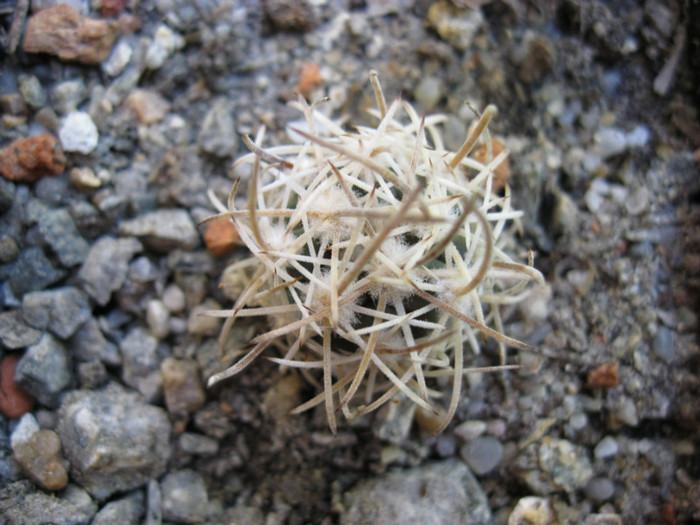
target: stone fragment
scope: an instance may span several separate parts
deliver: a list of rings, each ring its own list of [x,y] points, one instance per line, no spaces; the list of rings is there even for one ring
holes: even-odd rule
[[[58,114],[67,114],[76,110],[85,97],[86,89],[85,83],[81,79],[64,81],[58,84],[51,90],[51,99],[53,107]]]
[[[596,503],[601,503],[613,496],[615,489],[615,485],[610,479],[603,477],[596,477],[589,480],[584,489],[587,498]]]
[[[514,470],[517,474],[536,494],[544,496],[557,491],[565,491],[570,493],[583,488],[593,475],[593,469],[585,449],[566,440],[546,437],[538,443],[534,443],[524,448],[514,462]]]
[[[185,453],[200,456],[213,456],[219,451],[219,445],[218,441],[210,437],[201,434],[190,432],[183,432],[178,439],[178,444],[181,450]]]
[[[96,360],[79,363],[77,367],[77,371],[78,381],[81,387],[87,389],[96,389],[107,382],[108,376],[106,368],[102,362],[95,359]]]
[[[120,40],[113,49],[107,61],[102,64],[102,68],[109,76],[114,77],[120,74],[130,62],[133,52],[131,47],[125,40]]]
[[[93,20],[83,17],[72,7],[66,4],[59,4],[38,12],[29,18],[26,29],[23,46],[25,53],[47,53],[57,56],[63,60],[76,61],[86,64],[98,64],[102,62],[108,57],[116,36],[116,31],[114,26],[103,20]]]
[[[316,89],[321,86],[323,82],[323,78],[320,72],[320,68],[318,64],[314,62],[302,62],[300,79],[297,86],[297,91],[308,99]]]
[[[33,75],[20,75],[18,79],[18,90],[27,105],[34,109],[38,109],[44,106],[47,100],[46,94],[38,78]]]
[[[173,283],[168,285],[163,292],[162,296],[162,300],[169,312],[174,313],[182,312],[185,308],[186,302],[185,294],[180,287]]]
[[[94,172],[90,167],[76,167],[70,170],[70,181],[75,187],[82,191],[90,191],[102,186],[103,182]]]
[[[145,63],[147,68],[154,70],[160,68],[171,55],[175,51],[184,47],[185,41],[182,35],[174,31],[164,24],[160,24],[156,30],[153,41],[146,52]]]
[[[188,332],[194,335],[201,336],[214,336],[218,334],[221,326],[221,318],[214,317],[205,313],[209,310],[217,310],[221,309],[221,305],[212,299],[208,298],[201,304],[196,306],[192,309],[188,318],[187,325]]]
[[[218,257],[225,256],[234,250],[237,246],[241,244],[240,238],[233,224],[228,220],[218,220],[207,224],[204,240],[208,250],[213,256]]]
[[[37,342],[41,336],[41,332],[31,327],[25,323],[21,310],[9,310],[0,313],[0,344],[4,347],[12,350],[26,347]]]
[[[30,479],[46,490],[55,491],[63,489],[68,484],[68,474],[61,453],[61,442],[59,437],[53,430],[41,429],[36,432],[28,439],[15,443],[13,439],[13,457]]]
[[[49,407],[56,407],[60,400],[58,395],[70,385],[72,377],[69,357],[64,346],[50,334],[45,333],[37,343],[28,348],[18,363],[15,378],[17,384],[31,394],[42,404]]]
[[[9,418],[17,418],[22,416],[32,410],[35,401],[33,397],[16,383],[14,377],[20,356],[16,354],[9,354],[4,357],[0,363],[0,412],[5,416]]]
[[[170,104],[160,95],[155,91],[143,89],[135,89],[127,98],[125,102],[126,107],[132,111],[140,123],[145,125],[158,123],[166,116],[170,109]]]
[[[0,264],[4,264],[9,263],[15,260],[19,254],[19,248],[15,239],[7,235],[0,236]]]
[[[89,246],[87,242],[78,231],[74,221],[67,209],[62,208],[55,210],[51,210],[41,217],[38,224],[39,232],[45,242],[57,256],[62,266],[69,268],[81,263],[84,261],[89,250]]]
[[[461,456],[469,466],[473,472],[480,475],[486,474],[498,466],[503,456],[504,450],[503,444],[498,440],[489,436],[482,436],[475,439],[464,445],[460,451]]]
[[[235,125],[232,113],[231,103],[227,98],[219,97],[213,103],[206,115],[197,138],[197,142],[200,148],[207,153],[220,157],[227,157],[236,154],[236,142]]]
[[[78,277],[87,293],[101,306],[107,305],[113,292],[121,287],[126,277],[129,262],[134,255],[142,250],[141,242],[133,238],[126,238],[116,239],[109,237],[102,237],[92,245],[87,257],[79,272]]]
[[[166,406],[171,415],[182,416],[195,411],[202,407],[205,401],[206,397],[200,376],[199,368],[194,361],[177,359],[170,357],[163,361],[160,368],[163,382]]]
[[[12,208],[13,204],[15,200],[15,185],[11,182],[4,178],[0,178],[0,215],[5,213]],[[0,166],[2,162],[2,155],[0,152]]]
[[[140,238],[151,249],[162,252],[168,252],[176,248],[182,248],[186,250],[191,250],[197,247],[199,243],[199,235],[188,212],[182,209],[161,209],[137,217],[133,219],[122,222],[119,229],[121,234]]]
[[[496,193],[500,191],[509,181],[511,176],[511,172],[507,156],[496,168],[494,172],[492,191]],[[479,162],[487,164],[489,160],[488,155],[488,149],[485,143],[474,150],[472,157]],[[491,149],[492,159],[505,150],[505,144],[495,137],[491,137]]]
[[[0,499],[0,514],[8,525],[13,524],[19,524],[86,525],[90,523],[93,516],[97,510],[97,506],[85,491],[74,485],[70,484],[61,492],[60,497],[40,491],[35,491],[33,485],[27,480],[7,484],[3,489],[3,493]]]
[[[479,9],[459,7],[445,0],[439,0],[431,5],[428,14],[428,20],[431,26],[435,29],[442,39],[446,41],[458,51],[465,51],[470,48],[475,37],[484,22],[484,17]]]
[[[436,525],[448,523],[457,523],[465,525],[489,523],[491,519],[491,514],[484,491],[467,467],[459,461],[453,459],[428,464],[407,470],[394,470],[373,479],[363,480],[345,496],[346,512],[341,516],[340,525],[348,525],[360,523],[372,523],[376,525],[387,525],[399,523],[420,523],[424,525]]]
[[[55,268],[45,255],[41,249],[36,247],[31,247],[21,252],[19,256],[14,262],[10,271],[9,283],[12,290],[17,296],[21,296],[30,291],[41,290],[62,279],[65,275],[65,271]]]
[[[101,11],[103,16],[110,17],[115,17],[119,15],[125,8],[129,0],[102,0],[101,7]]]
[[[42,330],[47,329],[61,339],[66,339],[74,334],[79,327],[91,317],[91,310],[86,297],[79,289],[71,286],[44,291],[31,292],[24,295],[22,304],[24,320],[33,327]]]
[[[65,169],[66,160],[58,140],[47,132],[40,135],[14,141],[8,146],[0,150],[0,172],[6,179],[21,182],[32,182],[45,175],[62,173]]]
[[[508,518],[507,525],[551,525],[555,523],[555,515],[548,499],[530,496],[520,499],[511,513]]]
[[[96,319],[90,317],[77,331],[70,340],[70,347],[73,355],[78,361],[85,362],[89,362],[96,359],[108,365],[115,366],[121,364],[121,357],[118,349],[116,345],[108,341],[103,334]]]
[[[145,505],[143,491],[135,491],[127,496],[107,503],[95,516],[91,525],[110,525],[133,524],[141,523],[141,519],[145,511]]]
[[[126,384],[136,389],[149,399],[154,397],[158,392],[152,389],[161,387],[159,369],[162,357],[158,353],[158,340],[139,327],[132,329],[120,343],[119,347],[122,355],[122,378]],[[153,378],[157,378],[159,380],[154,383]]]
[[[117,492],[128,491],[145,485],[150,479],[159,477],[165,472],[170,452],[169,444],[171,429],[170,423],[164,410],[139,401],[137,394],[128,393],[116,386],[109,386],[100,391],[73,391],[65,397],[58,414],[58,431],[64,447],[64,453],[71,464],[71,476],[97,499],[105,499]]]
[[[208,497],[204,480],[200,474],[189,469],[168,473],[161,482],[163,518],[178,523],[201,523],[207,518]]]
[[[589,371],[587,377],[587,386],[591,388],[615,388],[619,382],[619,375],[617,363],[606,363],[595,368]]]
[[[268,21],[276,28],[285,31],[305,31],[310,29],[314,24],[314,18],[312,10],[307,0],[299,0],[294,2],[290,2],[283,0],[263,0],[263,7],[264,13]]]
[[[152,335],[157,338],[160,339],[166,338],[170,331],[170,313],[162,301],[158,299],[153,299],[148,302],[146,309],[146,319]]]
[[[63,120],[58,133],[61,144],[65,151],[85,154],[89,154],[97,147],[99,140],[99,133],[95,124],[88,113],[80,111],[73,111],[67,115]]]

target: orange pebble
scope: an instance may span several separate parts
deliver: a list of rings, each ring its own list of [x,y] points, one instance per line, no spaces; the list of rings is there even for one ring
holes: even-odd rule
[[[493,191],[496,192],[503,188],[510,178],[511,174],[508,157],[494,170]],[[483,144],[475,150],[471,156],[474,160],[486,164],[488,160],[487,157],[487,149],[486,144]],[[492,157],[495,157],[505,150],[505,146],[501,141],[494,137],[491,138]]]
[[[311,95],[311,93],[321,85],[323,81],[318,64],[311,62],[303,62],[301,66],[301,76],[297,87],[297,91],[307,98]]]
[[[240,243],[240,239],[236,230],[231,221],[222,219],[209,223],[204,237],[206,245],[209,251],[213,256],[218,257],[226,255],[231,252]]]
[[[617,386],[619,382],[618,365],[615,363],[608,363],[597,367],[589,372],[587,378],[587,385],[592,388],[613,388]]]

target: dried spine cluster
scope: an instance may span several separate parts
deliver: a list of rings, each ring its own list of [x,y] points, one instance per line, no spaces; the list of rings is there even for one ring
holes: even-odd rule
[[[529,347],[503,334],[500,307],[523,300],[531,282],[542,282],[542,275],[529,264],[517,263],[505,252],[514,242],[506,225],[521,214],[511,207],[508,187],[501,197],[492,192],[493,172],[506,157],[505,151],[482,164],[468,156],[477,143],[491,144],[486,126],[496,111],[492,105],[486,108],[457,154],[445,150],[438,127],[446,118],[438,114],[421,118],[407,102],[399,100],[387,106],[375,72],[369,74],[377,101],[378,126],[349,132],[300,99],[299,103],[308,123],[308,132],[293,130],[304,138],[304,143],[262,149],[264,130],[254,140],[244,138],[251,152],[236,162],[252,166],[246,209],[235,208],[236,182],[226,207],[217,201],[220,213],[208,220],[231,220],[253,256],[226,269],[222,286],[246,285],[231,309],[209,313],[227,318],[221,337],[223,346],[237,317],[267,316],[270,330],[254,338],[243,356],[229,368],[209,379],[209,385],[239,373],[272,344],[283,351],[283,358],[269,357],[281,366],[297,368],[322,391],[294,410],[295,414],[324,403],[329,426],[335,432],[338,411],[350,419],[374,410],[399,393],[426,410],[439,413],[434,400],[442,395],[440,386],[452,382],[449,405],[435,431],[442,431],[456,412],[464,372],[510,368],[506,365],[479,369],[465,367],[465,352],[479,353],[479,335],[498,341],[505,361],[505,346]]]

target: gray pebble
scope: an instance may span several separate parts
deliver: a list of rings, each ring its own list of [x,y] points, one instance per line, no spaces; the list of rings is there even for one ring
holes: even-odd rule
[[[197,138],[197,142],[201,149],[210,154],[220,157],[232,156],[236,151],[236,140],[235,125],[232,114],[230,103],[228,99],[221,97],[215,100],[205,117],[200,131]]]
[[[598,155],[604,160],[611,157],[618,155],[627,149],[626,133],[621,129],[610,127],[601,128],[595,135],[593,139],[597,142],[595,150]]]
[[[64,340],[73,335],[81,325],[91,318],[91,310],[86,297],[81,291],[74,287],[64,287],[51,290],[31,292],[24,295],[22,305],[24,320],[35,328],[48,330],[58,337]]]
[[[179,523],[200,523],[206,519],[208,505],[208,497],[205,484],[201,475],[193,470],[186,469],[167,474],[161,482],[163,518]]]
[[[38,342],[28,348],[18,363],[15,375],[15,381],[44,405],[51,407],[57,406],[59,402],[59,394],[69,386],[72,380],[72,376],[69,358],[64,346],[50,334],[45,333]]]
[[[140,490],[132,493],[125,497],[108,503],[95,515],[91,525],[124,525],[139,524],[142,517],[145,511],[144,495]]]
[[[642,186],[637,189],[630,194],[628,199],[625,200],[625,208],[630,215],[640,215],[648,210],[651,198],[651,195],[649,191],[646,187]]]
[[[90,317],[87,322],[83,324],[70,340],[70,346],[73,354],[77,360],[87,362],[97,359],[106,364],[114,366],[121,364],[121,356],[116,345],[108,341],[103,334],[96,319]]]
[[[5,264],[11,262],[15,260],[19,254],[19,248],[15,240],[11,237],[7,235],[3,235],[0,239],[0,264]]]
[[[14,184],[7,180],[3,177],[0,177],[0,214],[3,214],[10,209],[15,201],[15,188]]]
[[[88,294],[102,306],[106,305],[109,301],[113,292],[121,287],[126,277],[129,262],[134,254],[142,251],[142,244],[133,238],[126,238],[116,239],[109,237],[103,237],[93,244],[84,263],[79,271],[78,276]]]
[[[21,296],[28,292],[38,290],[44,289],[58,281],[65,276],[65,271],[55,268],[40,248],[32,247],[21,252],[19,256],[12,265],[10,272],[9,281],[11,289],[17,296]]]
[[[196,248],[199,244],[199,235],[188,212],[182,209],[161,209],[137,217],[122,223],[119,229],[122,234],[141,238],[145,244],[154,250],[162,252],[168,252],[176,248],[182,248],[188,250]]]
[[[83,262],[87,256],[89,250],[89,246],[87,242],[79,233],[73,219],[67,210],[63,209],[49,211],[42,216],[38,224],[40,234],[45,242],[56,255],[61,263],[63,267],[71,267]]]
[[[464,525],[490,523],[491,514],[485,493],[476,479],[464,464],[454,459],[437,462],[429,463],[407,470],[395,470],[374,478],[365,479],[345,494],[345,510],[340,519],[341,525],[353,525],[361,523],[371,523],[375,525],[392,525],[398,523],[419,523],[423,525],[438,525],[450,523],[459,523]]]
[[[495,438],[486,436],[487,437],[479,437],[469,442],[460,449],[460,455],[469,466],[475,474],[482,475],[494,470],[500,462],[503,456],[504,450],[503,444]]]
[[[480,420],[467,420],[455,427],[454,434],[463,441],[470,441],[484,434],[487,427],[487,423]]]
[[[62,441],[65,455],[71,464],[71,477],[83,486],[97,499],[105,499],[117,492],[131,490],[144,485],[151,479],[164,474],[170,453],[169,443],[171,428],[166,412],[160,408],[140,402],[137,394],[128,393],[116,386],[110,386],[100,391],[74,391],[66,396],[59,411],[58,432]]]
[[[595,458],[600,459],[605,459],[613,456],[617,454],[618,450],[618,444],[616,440],[611,436],[607,436],[599,441],[594,450],[594,454]]]
[[[35,109],[39,109],[46,104],[46,94],[38,78],[32,75],[20,75],[18,79],[18,90],[27,105]]]
[[[591,479],[585,486],[584,491],[588,499],[598,503],[606,500],[613,496],[615,488],[611,480],[603,477],[597,477]]]
[[[0,500],[0,514],[8,524],[28,525],[49,523],[53,525],[87,525],[95,514],[97,507],[90,497],[81,489],[74,485],[70,485],[62,492],[60,497],[35,490],[29,481],[20,481],[6,484],[3,488],[3,496]]]
[[[655,355],[661,359],[664,362],[668,364],[674,361],[675,357],[675,345],[672,331],[664,326],[660,326],[653,339],[652,345],[652,349]]]
[[[453,435],[441,434],[437,436],[435,443],[435,450],[439,456],[445,458],[449,457],[454,456],[457,446],[456,440]]]
[[[123,362],[122,377],[125,383],[139,391],[145,395],[150,394],[147,388],[150,384],[148,381],[149,376],[158,372],[161,359],[158,353],[158,341],[143,329],[138,326],[129,331],[125,338],[119,344]]]
[[[81,388],[90,389],[95,389],[107,382],[108,378],[107,370],[102,362],[98,360],[91,361],[80,363],[77,367],[78,380]]]
[[[102,64],[103,70],[110,76],[114,77],[120,74],[128,64],[131,59],[133,52],[132,47],[124,40],[120,40],[114,47],[109,58]]]
[[[4,348],[13,349],[23,348],[38,342],[41,336],[41,331],[34,329],[25,323],[21,310],[18,309],[0,312],[0,343]]]
[[[86,89],[84,82],[81,79],[65,81],[58,84],[51,90],[51,100],[55,111],[59,114],[66,114],[76,110],[85,97]]]
[[[153,299],[148,302],[146,310],[146,320],[149,326],[152,335],[157,338],[160,339],[166,338],[170,331],[170,326],[169,321],[170,315],[168,310],[161,300]]]
[[[622,396],[615,407],[613,417],[618,422],[631,427],[636,427],[639,423],[639,418],[636,406],[633,400],[626,396]]]
[[[180,449],[187,454],[202,456],[210,456],[216,454],[219,449],[219,445],[218,441],[210,437],[201,434],[189,432],[184,432],[179,437],[178,442]]]
[[[433,109],[437,104],[444,93],[444,83],[439,77],[431,76],[425,76],[418,84],[415,90],[414,95],[416,100],[424,109],[429,110]]]
[[[174,284],[170,284],[164,289],[161,300],[170,313],[178,313],[184,310],[186,305],[186,300],[185,295],[181,288]]]

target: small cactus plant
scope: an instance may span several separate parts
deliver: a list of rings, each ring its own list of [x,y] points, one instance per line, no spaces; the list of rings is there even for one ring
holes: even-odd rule
[[[208,379],[210,386],[241,372],[272,345],[282,351],[282,357],[268,357],[283,367],[295,368],[319,388],[319,394],[292,411],[296,414],[323,403],[330,428],[335,433],[338,412],[350,419],[371,412],[398,394],[442,418],[433,430],[441,432],[453,417],[459,402],[463,373],[514,368],[505,364],[505,347],[530,348],[502,333],[501,308],[521,301],[534,283],[543,283],[542,275],[532,267],[532,255],[526,264],[513,260],[508,253],[516,247],[510,224],[522,215],[512,207],[508,186],[499,195],[493,192],[493,171],[506,159],[507,151],[493,156],[487,126],[497,109],[489,105],[479,117],[461,148],[455,153],[446,150],[439,131],[444,115],[419,116],[411,105],[400,99],[387,106],[376,72],[369,73],[377,104],[377,128],[359,127],[351,133],[299,98],[298,104],[307,119],[308,131],[291,130],[303,139],[302,143],[263,148],[264,128],[255,139],[243,138],[250,151],[233,166],[250,165],[247,205],[241,210],[234,205],[239,181],[234,184],[226,206],[212,196],[220,212],[207,220],[231,220],[252,256],[226,269],[221,286],[243,287],[231,309],[209,313],[227,318],[220,338],[223,349],[236,318],[264,315],[270,328],[253,339],[235,364]],[[468,368],[468,356],[480,353],[480,337],[494,339],[501,348],[502,364],[496,367]],[[483,163],[468,155],[480,142],[488,150]],[[445,409],[435,401],[450,382],[450,399]]]

